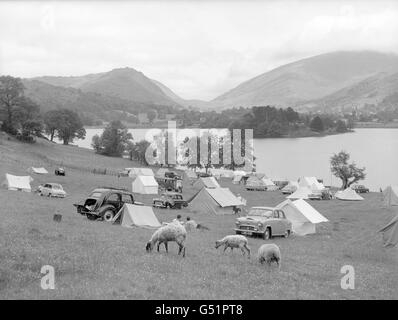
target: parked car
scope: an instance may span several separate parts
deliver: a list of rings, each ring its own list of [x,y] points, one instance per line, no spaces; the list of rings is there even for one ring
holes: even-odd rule
[[[65,169],[61,167],[60,167],[56,169],[55,170],[55,175],[60,176],[65,176]]]
[[[235,230],[236,234],[251,235],[258,235],[265,239],[269,239],[274,236],[283,236],[287,238],[291,234],[292,230],[292,224],[286,217],[283,210],[277,208],[269,207],[252,207],[248,213],[247,216],[238,218],[236,220],[236,226]]]
[[[328,200],[332,199],[332,196],[329,189],[325,189],[323,190],[317,191],[313,190],[312,193],[308,195],[308,198],[311,200]]]
[[[100,188],[94,189],[88,197],[82,202],[74,205],[77,209],[77,213],[84,215],[90,220],[95,220],[100,219],[104,220],[108,222],[112,221],[117,212],[122,208],[125,203],[136,204],[142,205],[136,201],[135,203],[133,194],[129,191],[124,189],[120,189],[104,187],[105,188]]]
[[[370,190],[363,185],[356,185],[351,188],[358,193],[368,193],[369,191]]]
[[[212,175],[208,173],[202,172],[197,172],[198,179],[199,178],[203,177],[201,178],[210,177],[212,176]]]
[[[154,207],[167,208],[176,208],[180,209],[183,207],[187,207],[188,205],[187,201],[184,200],[182,194],[175,192],[166,192],[161,194],[160,198],[157,198],[153,199],[153,205]]]
[[[63,189],[62,185],[61,185],[57,183],[45,183],[44,185],[40,185],[38,188],[38,192],[41,196],[56,197],[65,198],[66,194],[66,193]]]

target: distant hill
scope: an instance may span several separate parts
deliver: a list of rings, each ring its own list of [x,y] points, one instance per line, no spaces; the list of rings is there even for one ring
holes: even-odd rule
[[[126,120],[126,115],[141,112],[145,112],[151,109],[161,110],[172,113],[175,109],[171,106],[164,106],[132,101],[93,92],[87,92],[71,87],[67,87],[55,86],[41,81],[24,79],[23,83],[25,87],[25,95],[29,97],[34,101],[39,104],[43,112],[55,109],[65,108],[77,111],[85,120],[89,119],[94,120],[107,120],[122,119]]]
[[[56,77],[48,76],[33,78],[36,80],[55,86],[68,87],[78,89],[84,92],[91,92],[98,93],[104,96],[110,96],[125,100],[141,103],[148,103],[162,105],[178,106],[178,96],[174,94],[174,99],[164,92],[166,89],[171,92],[166,86],[145,76],[142,72],[137,71],[132,68],[118,68],[107,72],[95,74],[90,74],[82,76],[62,77]]]
[[[338,52],[323,54],[305,59],[282,66],[258,76],[239,85],[235,88],[216,98],[209,103],[210,108],[218,109],[241,106],[246,107],[257,105],[273,105],[283,107],[298,107],[316,100],[320,103],[322,98],[333,95],[339,91],[341,95],[350,94],[349,89],[354,87],[363,81],[371,81],[372,77],[382,76],[385,82],[389,81],[388,75],[398,72],[398,55],[366,51],[359,52]],[[346,88],[346,92],[340,91]]]

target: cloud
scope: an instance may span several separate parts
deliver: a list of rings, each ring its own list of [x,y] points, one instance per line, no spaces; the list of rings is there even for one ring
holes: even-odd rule
[[[184,98],[212,99],[244,81],[285,63],[326,52],[340,50],[373,50],[398,52],[398,4],[394,1],[371,2],[361,1],[235,1],[231,2],[215,1],[167,1],[73,2],[0,2],[0,72],[25,77],[44,75],[77,75],[107,71],[112,68],[128,66],[141,71],[151,78],[161,81]]]

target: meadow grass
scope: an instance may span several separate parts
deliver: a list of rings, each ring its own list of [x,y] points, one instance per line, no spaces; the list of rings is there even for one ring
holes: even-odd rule
[[[45,166],[50,173],[46,175],[34,175],[33,189],[43,182],[60,182],[68,194],[66,199],[51,199],[34,194],[0,189],[0,299],[386,299],[398,297],[398,257],[396,249],[387,250],[382,247],[381,236],[376,231],[387,222],[392,212],[381,207],[379,193],[366,194],[363,202],[327,201],[309,201],[312,205],[331,221],[317,226],[317,234],[301,237],[293,235],[290,239],[277,238],[267,241],[257,238],[248,238],[253,255],[249,260],[238,251],[224,253],[214,247],[215,241],[233,232],[235,216],[219,216],[190,212],[189,208],[181,210],[155,209],[155,214],[161,222],[172,220],[176,215],[189,216],[211,229],[207,231],[189,232],[186,243],[186,258],[177,255],[177,245],[170,242],[168,255],[162,248],[160,253],[154,252],[147,254],[144,246],[151,236],[153,230],[138,228],[126,228],[101,222],[90,221],[76,213],[73,204],[85,198],[92,189],[99,186],[119,186],[131,189],[131,179],[105,175],[97,175],[76,168],[105,167],[115,170],[138,165],[124,159],[112,158],[95,155],[92,151],[56,145],[40,140],[33,146],[3,139],[0,148],[0,177],[4,177],[5,173],[24,174],[29,166]],[[246,198],[250,206],[260,205],[273,206],[285,199],[280,192],[248,192],[240,185],[233,185],[229,179],[222,179],[221,184]],[[258,249],[265,242],[277,243],[282,253],[282,266],[279,272],[275,269],[267,270],[258,263],[255,256]],[[55,267],[55,290],[44,290],[40,288],[41,268],[44,264]],[[355,269],[355,290],[344,290],[339,286],[342,275],[339,271],[343,265],[352,265]],[[65,177],[53,176],[53,169],[62,160],[67,172]],[[183,197],[188,198],[197,192],[185,183]],[[153,196],[136,195],[137,200],[151,205]],[[62,214],[62,220],[59,224],[52,220],[55,213]],[[333,230],[333,222],[339,222],[339,230]]]

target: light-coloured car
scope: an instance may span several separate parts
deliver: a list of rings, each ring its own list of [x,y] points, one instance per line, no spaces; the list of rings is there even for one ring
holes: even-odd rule
[[[41,196],[56,197],[64,198],[66,197],[66,193],[63,189],[62,185],[61,185],[57,183],[46,183],[46,184],[39,186],[38,191]]]
[[[269,207],[252,207],[246,217],[237,218],[236,222],[236,226],[235,230],[236,234],[251,235],[259,235],[265,239],[269,239],[274,236],[283,236],[287,238],[291,234],[292,230],[292,224],[286,217],[283,210],[277,208]]]

